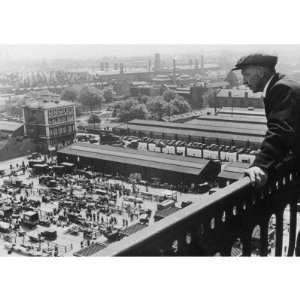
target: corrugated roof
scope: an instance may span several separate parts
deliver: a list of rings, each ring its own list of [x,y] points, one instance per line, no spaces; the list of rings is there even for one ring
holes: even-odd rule
[[[211,162],[203,159],[194,158],[180,157],[165,154],[149,152],[143,152],[126,148],[121,148],[109,146],[78,143],[69,146],[59,151],[59,153],[67,154],[98,159],[107,161],[111,161],[119,163],[128,164],[163,170],[171,171],[186,174],[199,175],[204,168]]]
[[[218,124],[216,123],[210,122],[193,125],[194,124],[184,123],[185,124],[178,123],[158,121],[148,120],[143,120],[135,119],[128,122],[128,128],[131,128],[132,125],[144,125],[154,127],[159,127],[186,130],[191,130],[211,132],[220,133],[226,133],[239,135],[260,136],[264,136],[266,132],[266,128],[258,128],[257,125],[250,125],[247,127],[238,128],[240,127],[235,124],[231,124],[227,122],[222,122]]]
[[[201,130],[191,130],[183,129],[169,128],[149,126],[137,125],[131,124],[126,125],[122,125],[118,127],[124,129],[128,128],[134,131],[150,132],[162,134],[177,135],[197,137],[198,138],[204,137],[205,138],[215,138],[231,140],[231,139],[239,141],[243,141],[245,142],[249,141],[257,143],[261,143],[265,137],[260,135],[252,136],[248,135],[246,131],[240,134],[231,133],[227,132],[215,131],[210,132],[207,130],[199,131]]]
[[[210,128],[217,127],[215,128],[220,128],[223,130],[226,128],[231,128],[235,131],[236,130],[242,129],[258,131],[256,132],[263,134],[266,132],[267,128],[266,122],[265,124],[257,124],[253,123],[241,122],[237,124],[237,122],[233,122],[229,120],[215,119],[204,119],[198,118],[193,120],[192,120],[185,123],[186,124],[200,126],[210,126]]]
[[[233,109],[231,108],[224,108],[218,112],[218,114],[235,115],[240,115],[257,116],[265,116],[265,110],[263,109],[257,109],[253,110],[243,109],[235,107]]]
[[[229,115],[223,114],[225,115],[200,115],[197,119],[203,120],[214,121],[219,121],[239,123],[245,123],[252,124],[250,123],[257,124],[265,124],[267,123],[266,118],[265,116],[253,116],[243,115],[245,116],[237,115]]]
[[[15,131],[24,125],[22,123],[6,121],[0,121],[0,131],[14,132]]]

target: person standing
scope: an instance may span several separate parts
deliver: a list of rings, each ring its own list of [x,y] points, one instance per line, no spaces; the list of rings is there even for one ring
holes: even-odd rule
[[[260,187],[266,184],[269,175],[274,171],[274,167],[286,157],[291,152],[294,157],[298,169],[300,170],[300,85],[299,83],[289,79],[284,75],[277,73],[275,69],[278,60],[277,56],[262,54],[250,54],[239,59],[233,70],[241,70],[243,78],[243,83],[251,89],[255,93],[262,92],[263,96],[267,121],[267,131],[259,152],[250,168],[244,172],[248,175],[253,186]]]

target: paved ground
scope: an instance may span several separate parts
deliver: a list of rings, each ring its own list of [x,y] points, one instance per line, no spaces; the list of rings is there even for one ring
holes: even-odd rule
[[[67,227],[63,227],[55,225],[51,225],[53,229],[57,231],[57,239],[56,242],[62,250],[64,246],[67,251],[64,255],[71,255],[75,252],[81,249],[81,242],[87,243],[83,239],[83,234],[73,235],[66,233],[71,226]],[[38,177],[29,177],[29,173],[27,170],[24,174],[18,175],[18,179],[20,179],[25,183],[30,184],[31,182],[33,186],[28,198],[33,199],[41,200],[41,196],[38,191],[41,190],[48,189],[44,186],[41,186],[38,181]],[[15,170],[18,163],[19,167],[23,162],[27,165],[27,157],[22,157],[4,162],[0,162],[0,169],[10,172],[11,168]],[[176,205],[180,207],[182,201],[186,200],[195,201],[200,201],[203,196],[196,194],[185,194],[177,192],[173,192],[173,196],[177,201]],[[147,188],[142,185],[137,185],[136,188],[139,192],[147,192],[156,195],[170,194],[170,190],[149,187]],[[117,218],[118,224],[122,224],[123,218],[127,219],[130,226],[138,222],[138,218],[134,217],[132,220],[126,212],[121,215],[115,213],[111,215]],[[146,210],[151,209],[154,213],[157,210],[157,201],[145,200],[141,207]],[[51,211],[53,208],[58,206],[58,203],[41,203],[40,209],[42,212]],[[132,184],[120,182],[121,181],[109,179],[108,183],[111,184],[117,183],[124,184],[127,189],[132,189]],[[0,238],[0,255],[7,255],[7,249],[4,248],[5,242]],[[30,235],[38,234],[41,231],[43,231],[48,228],[38,225],[36,229],[30,231]],[[28,238],[24,240],[22,237],[15,237],[14,238],[17,244],[26,244],[31,245],[27,242]],[[103,235],[99,235],[93,242],[103,242],[107,239]],[[121,207],[123,200],[122,196],[117,199],[116,205]],[[0,185],[2,185],[3,181],[13,177],[7,176],[0,178]],[[99,215],[108,223],[108,218],[103,214]],[[154,222],[153,213],[149,223]],[[15,198],[19,199],[21,195],[24,196],[24,192]],[[10,255],[21,255],[14,252]],[[81,215],[85,218],[84,211]],[[42,247],[48,247],[44,245],[43,242]],[[51,245],[47,245],[51,249]]]
[[[69,227],[62,227],[54,225],[53,229],[57,230],[58,236],[57,240],[54,242],[60,245],[60,247],[67,247],[67,253],[63,255],[70,255],[82,248],[80,244],[83,240],[83,234],[79,233],[77,236],[66,233]],[[178,199],[176,205],[180,207],[182,201],[190,201],[197,202],[206,197],[205,193],[201,195],[197,194],[187,194],[178,192],[174,192],[174,197]],[[289,237],[289,211],[287,208],[284,215],[284,223],[283,252],[284,256],[286,254]],[[29,178],[27,173],[18,177],[26,183],[33,182],[33,191],[29,198],[40,198],[37,192],[37,189],[42,187],[38,183],[38,178]],[[16,164],[21,165],[23,161],[27,163],[27,157],[21,157],[19,158],[4,162],[0,162],[0,169],[4,169],[9,170],[11,164],[15,169]],[[167,190],[150,187],[147,188],[142,185],[138,185],[137,188],[140,192],[147,192],[154,194],[163,194]],[[148,200],[144,200],[143,209],[151,209],[152,211],[156,211],[157,202]],[[0,256],[7,256],[7,250],[4,246],[5,244],[4,240],[0,237]],[[42,203],[41,210],[48,211],[58,204],[56,203]],[[38,225],[37,228],[31,232],[34,234],[46,228]],[[95,241],[99,242],[103,242],[106,240],[104,236],[99,235]],[[297,219],[297,233],[300,229],[300,215],[298,212]],[[122,218],[127,216],[121,216],[117,214],[114,214],[120,223]],[[122,206],[122,196],[117,201],[117,205]],[[128,183],[123,184],[128,188],[132,188],[132,185]],[[116,180],[109,180],[110,183],[115,183],[120,182]],[[135,219],[130,222],[130,225],[139,221]],[[13,252],[11,256],[19,256],[19,254]],[[274,255],[274,248],[272,248],[270,255]],[[0,186],[3,182],[4,178],[0,178]],[[72,249],[70,249],[70,245],[72,245]],[[107,216],[103,215],[104,219]],[[153,222],[152,218],[151,222]]]

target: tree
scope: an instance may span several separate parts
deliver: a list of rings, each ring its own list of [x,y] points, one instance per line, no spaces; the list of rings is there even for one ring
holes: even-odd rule
[[[134,106],[130,109],[129,114],[130,120],[135,119],[147,119],[149,114],[149,113],[145,104],[139,104]]]
[[[118,119],[122,122],[127,122],[130,120],[137,118],[141,119],[145,119],[148,118],[149,113],[145,104],[140,104],[137,100],[133,99],[129,99],[119,104],[119,109],[117,110],[115,106],[116,115],[120,118]]]
[[[129,119],[130,121],[130,111],[132,107],[139,104],[138,101],[132,98],[131,98],[127,100],[119,103],[114,106],[114,110],[117,116],[121,122],[127,122]]]
[[[146,103],[152,99],[150,97],[146,95],[143,95],[141,96],[137,99],[141,102],[139,103],[148,104]]]
[[[163,99],[168,102],[169,102],[174,99],[176,95],[175,92],[169,89],[168,89],[164,91],[162,97],[163,95]]]
[[[166,102],[163,107],[163,114],[169,117],[174,114],[178,114],[179,112],[177,107],[175,106],[170,102]]]
[[[90,108],[90,111],[94,110],[93,109],[93,108],[98,107],[101,109],[101,105],[104,99],[101,93],[98,89],[92,87],[88,87],[86,86],[82,88],[79,95],[79,102],[84,106],[86,106]]]
[[[111,102],[113,99],[113,93],[114,95],[113,90],[112,88],[108,88],[103,91],[103,96],[107,102]]]
[[[147,107],[153,118],[157,120],[161,120],[163,116],[164,112],[164,108],[167,103],[162,97],[158,96],[159,97],[154,98],[147,102]]]
[[[79,95],[78,89],[77,91],[76,89],[72,87],[68,87],[63,90],[61,95],[61,99],[74,102],[76,101]]]
[[[188,112],[192,110],[190,105],[183,97],[179,96],[178,95],[175,99],[171,100],[170,104],[172,104],[176,109],[174,110],[174,114],[182,114]]]
[[[94,128],[96,123],[97,124],[101,123],[101,120],[98,115],[94,114],[91,114],[89,117],[87,122],[90,124],[94,124]]]
[[[121,102],[116,102],[112,107],[112,117],[117,117],[120,111],[121,107]]]
[[[230,84],[230,88],[231,88],[235,87],[239,85],[239,81],[237,75],[232,71],[230,71],[227,75],[225,81],[226,81]]]

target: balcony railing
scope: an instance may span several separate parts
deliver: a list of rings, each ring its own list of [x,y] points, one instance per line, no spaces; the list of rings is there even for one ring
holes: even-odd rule
[[[104,249],[96,253],[97,256],[171,256],[175,255],[182,256],[207,256],[220,255],[224,256],[239,255],[247,256],[254,255],[266,256],[272,254],[279,256],[284,255],[291,256],[295,254],[297,217],[297,202],[300,196],[300,177],[292,159],[288,159],[276,168],[276,173],[264,188],[258,190],[252,187],[248,178],[246,177],[220,190],[204,199],[199,200],[199,203],[194,203],[171,215],[130,236],[111,244]],[[288,220],[285,219],[288,213]]]

